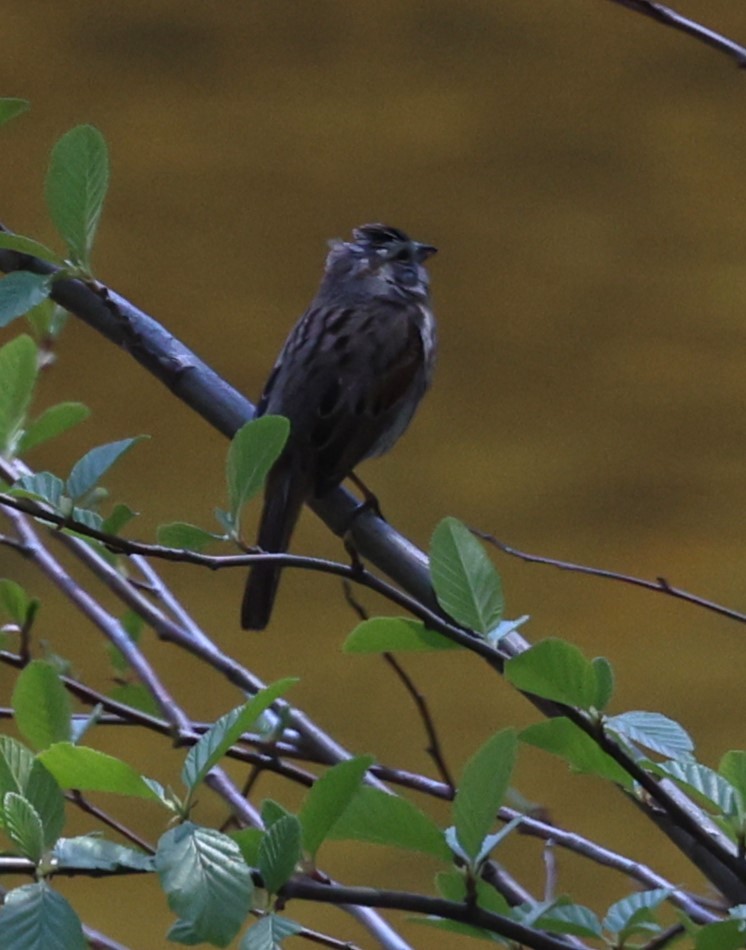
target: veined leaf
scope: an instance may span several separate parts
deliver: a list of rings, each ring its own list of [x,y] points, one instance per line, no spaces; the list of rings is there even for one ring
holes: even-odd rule
[[[200,739],[189,751],[182,770],[182,780],[190,791],[194,789],[231,746],[248,730],[271,704],[298,681],[294,678],[285,678],[271,684],[242,706],[231,711],[220,718]]]
[[[227,946],[235,936],[248,914],[253,890],[250,870],[243,860],[237,844],[228,836],[212,829],[186,822],[169,830],[160,839],[156,856],[156,867],[170,907],[181,918],[169,935],[188,934],[190,943],[209,942],[218,946]]]
[[[482,843],[495,823],[497,812],[505,796],[516,759],[517,739],[514,729],[506,729],[492,736],[472,757],[467,763],[457,790],[452,809],[457,838],[468,858],[475,860],[481,851]]]
[[[55,742],[69,740],[71,736],[71,705],[69,696],[57,672],[52,665],[42,660],[34,660],[25,667],[18,676],[13,692],[12,701],[16,723],[23,736],[37,749],[43,749]]]
[[[588,661],[576,646],[560,639],[551,638],[540,642],[506,662],[505,677],[517,688],[541,697],[585,709],[592,708],[599,696],[598,674],[592,663]]]
[[[432,538],[430,554],[430,571],[437,599],[441,607],[457,622],[483,635],[496,626],[502,615],[504,604],[500,578],[480,543],[473,535],[468,528],[455,518],[445,518],[436,528]]]
[[[66,492],[69,497],[75,500],[82,498],[97,485],[102,476],[112,467],[117,460],[137,443],[149,437],[143,435],[121,440],[99,446],[86,453],[73,467],[66,483]]]
[[[361,756],[336,764],[315,782],[307,794],[303,805],[298,817],[301,823],[304,849],[314,856],[336,822],[344,812],[359,789],[365,773],[374,760],[372,756]]]
[[[59,264],[63,264],[63,259],[50,248],[42,243],[28,237],[11,232],[5,231],[0,231],[0,248],[13,250],[23,254],[28,255]]]
[[[15,451],[32,397],[37,375],[37,349],[32,339],[26,335],[20,335],[0,348],[0,455],[12,455]],[[4,278],[0,283],[0,287],[9,278]]]
[[[81,125],[70,130],[54,145],[45,184],[45,194],[52,221],[66,244],[73,262],[89,269],[91,251],[108,185],[109,175],[108,152],[104,138],[97,129],[89,125]]]
[[[59,742],[42,751],[38,756],[39,761],[48,769],[63,788],[72,788],[84,791],[100,791],[159,801],[160,799],[146,782],[143,776],[127,763],[122,760],[94,749],[65,742]]]
[[[351,632],[344,643],[343,650],[347,653],[368,653],[462,649],[460,645],[450,640],[441,634],[427,629],[422,622],[407,618],[377,617],[362,622]]]
[[[17,888],[7,893],[0,918],[0,945],[6,950],[47,950],[52,947],[68,950],[84,950],[88,945],[78,916],[65,898],[43,881]]]
[[[237,528],[240,511],[243,505],[260,491],[272,466],[283,450],[290,431],[290,424],[285,417],[268,415],[250,421],[240,428],[231,441],[227,457],[226,469],[229,503],[229,512],[233,523]]]
[[[90,409],[82,403],[72,402],[64,402],[50,407],[42,412],[34,421],[29,424],[20,441],[19,454],[25,453],[36,446],[57,436],[77,425],[90,416]]]

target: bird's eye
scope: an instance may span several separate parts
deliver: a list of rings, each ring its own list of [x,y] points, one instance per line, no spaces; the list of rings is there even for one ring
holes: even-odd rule
[[[388,260],[399,262],[411,262],[411,249],[405,245],[391,251],[388,256]]]

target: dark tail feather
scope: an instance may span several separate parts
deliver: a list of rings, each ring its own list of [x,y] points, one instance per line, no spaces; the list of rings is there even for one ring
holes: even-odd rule
[[[265,493],[265,501],[261,517],[257,543],[263,551],[274,553],[286,552],[305,497],[304,483],[292,474],[291,464],[287,462],[270,474]],[[241,615],[241,627],[248,630],[264,630],[269,623],[282,569],[274,564],[265,563],[254,566],[250,571],[244,592]]]

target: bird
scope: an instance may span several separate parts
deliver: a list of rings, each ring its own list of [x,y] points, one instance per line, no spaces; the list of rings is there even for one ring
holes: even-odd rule
[[[438,250],[433,245],[412,240],[403,230],[380,223],[368,223],[352,230],[352,241],[332,240],[320,286],[313,301],[290,332],[265,385],[257,407],[256,417],[268,414],[284,416],[291,423],[287,443],[268,474],[256,543],[262,552],[286,552],[304,501],[322,497],[341,484],[361,461],[387,452],[405,431],[431,382],[437,347],[436,321],[430,303],[429,276],[423,263]],[[241,624],[244,629],[263,630],[269,624],[281,572],[276,563],[260,562],[252,566],[242,600]]]

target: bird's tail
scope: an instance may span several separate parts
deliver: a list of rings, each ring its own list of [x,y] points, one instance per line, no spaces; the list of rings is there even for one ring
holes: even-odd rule
[[[260,522],[257,544],[266,553],[282,553],[286,551],[306,495],[306,482],[289,459],[281,459],[269,475],[265,491],[265,500]],[[282,569],[274,564],[260,563],[251,568],[244,592],[241,615],[241,628],[251,630],[264,630],[269,623]]]

